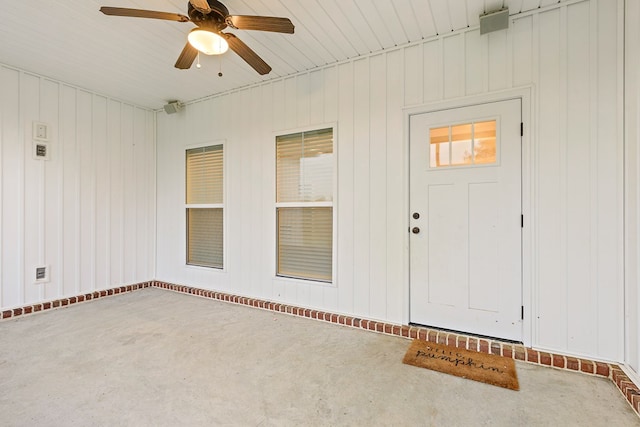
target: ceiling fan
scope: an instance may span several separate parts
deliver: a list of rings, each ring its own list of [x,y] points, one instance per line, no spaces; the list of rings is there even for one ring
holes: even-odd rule
[[[188,0],[188,16],[174,13],[115,7],[101,7],[100,11],[107,15],[158,19],[182,22],[191,22],[198,26],[189,33],[187,42],[174,66],[180,69],[189,69],[199,52],[210,55],[224,53],[229,47],[261,75],[269,74],[271,67],[259,56],[234,34],[221,32],[228,27],[233,29],[266,31],[290,34],[294,34],[294,26],[288,18],[242,15],[230,15],[225,5],[216,0]]]

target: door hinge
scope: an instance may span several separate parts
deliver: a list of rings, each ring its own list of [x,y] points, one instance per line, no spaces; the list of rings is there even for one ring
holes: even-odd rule
[[[524,306],[521,306],[521,320],[524,320]]]
[[[522,121],[520,127],[521,136],[525,135],[524,134],[524,126]]]
[[[524,226],[524,219],[522,214],[521,216],[521,228],[525,227]]]

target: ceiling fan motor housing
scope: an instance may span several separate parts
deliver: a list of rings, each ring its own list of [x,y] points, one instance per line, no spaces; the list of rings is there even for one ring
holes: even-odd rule
[[[208,0],[209,7],[211,8],[211,12],[207,14],[201,12],[192,5],[191,2],[188,2],[188,15],[192,22],[201,27],[210,28],[216,31],[220,31],[227,27],[226,19],[229,14],[229,12],[225,5],[216,0]]]

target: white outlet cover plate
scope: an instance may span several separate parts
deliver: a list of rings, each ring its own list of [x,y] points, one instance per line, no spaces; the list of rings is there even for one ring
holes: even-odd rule
[[[34,120],[33,125],[33,134],[32,136],[34,140],[43,141],[47,141],[49,140],[49,136],[48,125],[45,123],[39,122],[35,122]]]

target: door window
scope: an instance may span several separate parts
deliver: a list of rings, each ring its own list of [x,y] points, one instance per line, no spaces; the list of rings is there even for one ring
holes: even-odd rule
[[[460,124],[430,128],[429,134],[430,140],[430,159],[429,164],[430,168],[494,164],[497,163],[497,135],[496,130],[497,124],[496,120],[485,121]]]

